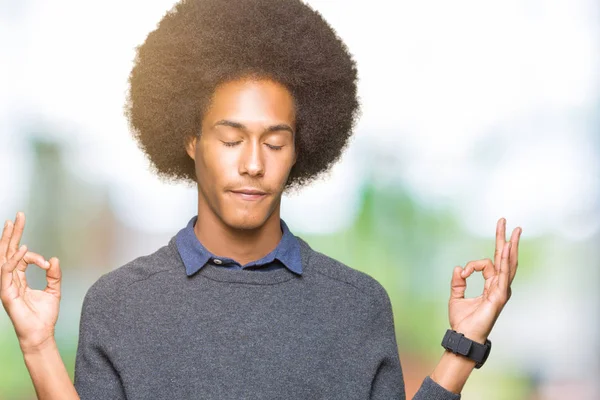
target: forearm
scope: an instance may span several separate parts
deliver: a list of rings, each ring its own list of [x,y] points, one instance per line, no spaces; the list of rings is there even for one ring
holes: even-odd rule
[[[475,361],[469,359],[446,350],[442,356],[439,362],[430,376],[432,380],[451,392],[460,394],[466,382],[475,366]]]
[[[39,400],[53,400],[57,399],[64,400],[71,400],[80,399],[71,381],[54,340],[42,347],[34,350],[23,350],[24,360],[27,368],[29,372]]]

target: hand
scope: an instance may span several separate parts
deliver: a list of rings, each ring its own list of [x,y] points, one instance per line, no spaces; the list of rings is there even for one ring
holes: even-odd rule
[[[522,230],[519,226],[513,230],[510,241],[506,242],[506,220],[502,218],[497,222],[495,260],[493,264],[490,258],[467,263],[464,269],[459,266],[454,268],[451,284],[451,294],[449,302],[449,315],[450,325],[452,329],[479,343],[484,343],[500,313],[511,296],[511,290],[510,286],[516,273],[518,265],[518,246]],[[474,271],[482,271],[485,281],[483,292],[480,296],[473,298],[465,298],[466,280]]]
[[[14,326],[21,348],[24,352],[37,350],[54,340],[54,328],[58,317],[60,297],[60,289],[61,273],[58,259],[54,257],[47,261],[41,255],[28,251],[25,245],[18,248],[25,224],[25,215],[19,211],[14,224],[9,220],[5,224],[0,241],[0,263],[1,267],[0,280],[0,298],[5,309]],[[47,287],[43,290],[33,290],[27,284],[25,270],[29,264],[35,264],[46,271]]]

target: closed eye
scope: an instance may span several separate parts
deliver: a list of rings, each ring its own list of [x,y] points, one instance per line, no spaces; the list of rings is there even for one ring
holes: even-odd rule
[[[278,146],[267,144],[266,144],[270,149],[275,150],[281,150],[283,146]]]
[[[223,144],[228,147],[233,147],[240,143],[241,143],[241,141],[233,142],[226,142],[222,141]],[[267,147],[273,150],[280,150],[284,147],[282,146],[278,146],[274,145],[266,144]]]

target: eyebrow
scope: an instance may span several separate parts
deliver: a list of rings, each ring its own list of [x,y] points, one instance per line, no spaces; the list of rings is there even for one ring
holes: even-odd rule
[[[247,132],[248,130],[246,126],[240,123],[228,120],[223,119],[216,122],[213,126],[214,127],[219,125],[223,126],[227,126],[242,130]],[[288,131],[294,136],[294,131],[289,125],[285,124],[276,124],[278,125],[273,125],[266,128],[262,133],[268,132],[272,132],[279,131],[283,130]]]

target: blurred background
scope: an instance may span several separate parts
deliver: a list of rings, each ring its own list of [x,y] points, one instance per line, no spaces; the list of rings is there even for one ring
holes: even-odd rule
[[[354,54],[359,67],[362,115],[353,140],[340,163],[321,181],[282,201],[282,216],[294,233],[321,251],[380,280],[390,294],[409,399],[444,351],[439,344],[448,325],[447,305],[452,267],[493,255],[496,220],[506,216],[508,235],[517,225],[522,227],[518,275],[513,284],[513,295],[492,332],[493,351],[485,367],[473,372],[463,392],[463,399],[600,399],[600,3],[592,0],[387,1],[312,0],[308,2],[328,20]],[[63,270],[63,297],[56,335],[64,361],[72,375],[82,300],[89,286],[103,274],[162,246],[196,214],[196,188],[162,183],[149,172],[148,165],[128,131],[122,110],[135,49],[175,1],[171,0],[109,0],[101,2],[66,0],[0,0],[0,219],[14,219],[17,211],[25,211],[27,220],[23,243],[47,258],[59,256]],[[10,321],[4,311],[0,312],[0,399],[34,399],[35,395]],[[34,267],[27,271],[32,287],[44,288],[42,272]],[[483,278],[470,277],[467,295],[476,297],[482,290]]]

